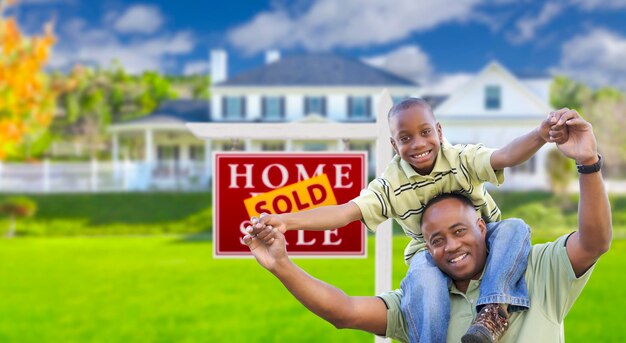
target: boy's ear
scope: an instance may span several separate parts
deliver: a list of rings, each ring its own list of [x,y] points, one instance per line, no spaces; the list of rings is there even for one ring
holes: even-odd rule
[[[437,122],[436,127],[438,135],[438,136],[441,143],[443,141],[442,128],[439,122]]]
[[[399,155],[399,152],[396,145],[395,141],[391,136],[390,138],[390,142],[392,146],[395,153]]]

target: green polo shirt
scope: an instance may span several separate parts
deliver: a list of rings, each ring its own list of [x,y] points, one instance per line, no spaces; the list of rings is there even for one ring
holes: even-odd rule
[[[487,222],[500,221],[501,213],[492,197],[487,193],[484,183],[489,182],[497,186],[505,180],[503,170],[494,171],[489,160],[494,150],[480,145],[452,145],[444,139],[433,169],[429,175],[420,175],[406,162],[396,154],[381,176],[373,180],[353,201],[360,208],[364,222],[370,231],[375,231],[379,224],[392,217],[400,224],[406,235],[412,238],[404,251],[404,258],[407,265],[415,253],[425,248],[424,238],[420,228],[421,215],[427,203],[436,196],[445,193],[462,193],[472,201],[476,209]]]
[[[509,327],[499,343],[518,342],[565,342],[564,333],[564,318],[582,291],[592,272],[594,265],[580,277],[576,277],[568,257],[565,246],[568,235],[564,235],[554,242],[544,244],[534,245],[528,259],[528,267],[525,274],[531,305],[529,310],[512,314],[509,320]],[[448,329],[447,342],[460,342],[461,338],[466,332],[476,315],[475,302],[479,295],[480,280],[472,280],[465,295],[452,286],[450,290],[451,308],[451,318]],[[380,295],[388,307],[387,316],[387,336],[403,342],[408,342],[408,336],[406,324],[401,312],[400,305],[402,290],[396,290]]]

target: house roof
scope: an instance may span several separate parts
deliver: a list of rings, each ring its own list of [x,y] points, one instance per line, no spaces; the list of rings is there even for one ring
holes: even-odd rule
[[[159,107],[153,112],[146,116],[130,120],[120,124],[157,123],[176,123],[199,122],[206,122],[210,120],[210,105],[208,100],[201,100],[184,99],[180,100],[169,100],[163,101]]]
[[[326,53],[288,56],[274,62],[240,74],[215,85],[219,86],[408,86],[413,87],[417,86],[416,82],[395,75],[383,70],[369,65],[359,60]]]

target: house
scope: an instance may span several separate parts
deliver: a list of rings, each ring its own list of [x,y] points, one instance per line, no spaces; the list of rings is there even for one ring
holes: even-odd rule
[[[132,121],[112,125],[114,162],[122,157],[141,157],[144,183],[135,188],[165,188],[181,184],[181,178],[194,177],[195,186],[207,186],[212,171],[211,152],[236,150],[263,151],[366,150],[372,155],[372,139],[317,138],[314,133],[305,137],[291,137],[288,133],[288,123],[325,123],[344,124],[347,131],[359,123],[373,122],[382,89],[387,89],[395,101],[408,96],[423,97],[431,103],[449,141],[453,143],[482,143],[491,147],[502,146],[513,138],[534,129],[552,109],[548,104],[549,78],[519,78],[497,62],[490,63],[466,84],[450,94],[436,96],[425,94],[421,85],[364,63],[359,60],[326,53],[318,53],[281,57],[279,52],[271,51],[266,54],[266,64],[251,70],[228,78],[227,53],[221,50],[213,50],[211,54],[211,99],[209,103],[181,100],[166,103],[149,116]],[[535,157],[525,164],[507,172],[506,189],[544,189],[548,186],[543,165],[547,147],[543,147]],[[200,122],[214,124],[215,129],[211,139],[204,141],[194,138],[184,127],[185,122]],[[276,136],[259,138],[239,133],[278,127]],[[374,168],[370,162],[370,176]]]

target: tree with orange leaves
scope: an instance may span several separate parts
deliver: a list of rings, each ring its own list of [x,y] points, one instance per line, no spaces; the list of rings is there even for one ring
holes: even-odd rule
[[[42,36],[27,37],[22,34],[14,17],[5,16],[4,8],[15,4],[15,0],[0,0],[0,161],[17,153],[18,149],[30,143],[46,132],[52,118],[55,108],[55,93],[43,69],[55,40],[52,33],[52,26],[48,23]]]

